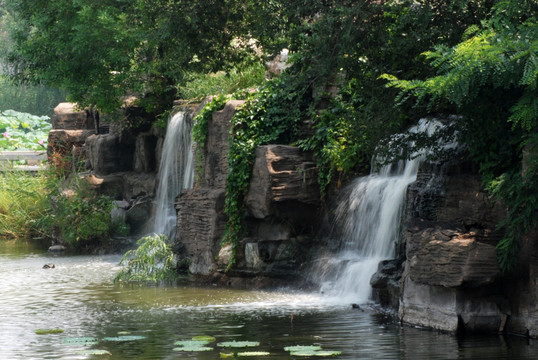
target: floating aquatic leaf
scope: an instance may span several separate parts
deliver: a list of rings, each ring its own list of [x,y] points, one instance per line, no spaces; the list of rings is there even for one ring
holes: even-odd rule
[[[295,345],[297,346],[292,346],[284,347],[284,350],[290,352],[309,351],[315,351],[322,350],[322,348],[321,346],[313,345]]]
[[[93,349],[88,349],[86,350],[80,350],[75,352],[76,354],[91,355],[112,355],[109,351],[105,350]]]
[[[253,347],[258,346],[261,344],[259,342],[253,341],[233,341],[229,342],[222,342],[217,344],[217,346],[222,347],[242,348],[245,347]]]
[[[178,341],[174,342],[174,345],[179,346],[185,346],[194,347],[199,346],[197,347],[202,347],[205,345],[210,343],[210,341],[192,340],[185,340],[181,341]]]
[[[55,334],[63,333],[65,331],[63,330],[58,328],[56,329],[36,329],[35,332],[38,335]]]
[[[343,353],[341,351],[321,350],[311,351],[303,350],[301,351],[296,351],[290,352],[291,357],[292,356],[306,356],[304,357],[315,356],[323,357],[336,356],[340,355]]]
[[[98,340],[96,338],[92,337],[73,337],[69,338],[66,338],[62,339],[62,344],[77,345],[93,345],[98,344]]]
[[[271,354],[269,352],[259,351],[257,352],[240,352],[236,355],[241,356],[247,357],[252,356],[266,356]]]
[[[129,331],[120,331],[119,330],[118,335],[129,335],[132,333]]]
[[[111,337],[107,337],[103,338],[103,341],[112,341],[119,342],[128,341],[132,341],[141,340],[146,338],[146,336],[128,335],[121,335],[123,336]]]
[[[211,336],[203,335],[201,336],[196,336],[191,339],[194,341],[202,341],[211,342],[216,341],[216,338]]]
[[[220,356],[220,358],[232,358],[234,357],[234,353],[222,353],[221,351]]]
[[[196,352],[201,351],[211,351],[214,349],[210,347],[198,346],[181,346],[183,347],[179,347],[173,348],[173,351]]]

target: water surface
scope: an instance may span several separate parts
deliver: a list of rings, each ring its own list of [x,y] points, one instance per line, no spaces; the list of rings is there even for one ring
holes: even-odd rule
[[[52,256],[29,245],[0,242],[0,359],[88,359],[99,358],[122,359],[218,359],[220,352],[232,352],[210,344],[215,349],[210,352],[189,353],[173,351],[175,340],[186,340],[198,335],[210,335],[217,338],[217,342],[237,340],[259,341],[261,346],[249,350],[271,352],[263,359],[290,359],[289,354],[283,350],[284,345],[320,345],[325,349],[343,351],[342,359],[538,359],[538,346],[534,341],[516,337],[482,336],[459,338],[455,336],[400,326],[393,317],[381,314],[368,307],[362,311],[350,309],[349,304],[338,304],[320,295],[289,291],[268,292],[188,287],[145,287],[116,285],[111,281],[118,269],[119,256]],[[144,336],[143,340],[127,342],[114,342],[100,341],[97,345],[86,346],[62,344],[63,339],[74,337],[94,337],[99,339],[115,336],[123,332]],[[75,354],[80,349],[102,349],[111,352],[112,356],[92,356]],[[41,328],[61,328],[65,333],[50,335],[37,335],[34,331]],[[55,263],[55,269],[41,269],[45,263]]]

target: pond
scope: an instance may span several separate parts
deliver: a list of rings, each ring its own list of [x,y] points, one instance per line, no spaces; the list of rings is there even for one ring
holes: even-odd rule
[[[370,307],[359,310],[353,309],[347,304],[338,304],[319,295],[288,290],[270,292],[191,287],[148,287],[115,285],[112,280],[118,269],[119,256],[53,256],[26,243],[0,243],[0,359],[7,359],[219,359],[221,353],[228,354],[247,351],[267,352],[271,355],[250,358],[271,359],[303,358],[291,355],[283,347],[297,345],[319,345],[325,350],[342,351],[337,359],[538,359],[538,342],[519,337],[483,336],[460,337],[407,327],[401,327],[393,316],[382,314]],[[176,341],[188,340],[201,335],[213,336],[216,340],[205,346],[213,348],[206,352],[187,352],[174,350]],[[257,341],[259,346],[239,349],[219,347],[219,343],[230,341]],[[64,333],[37,335],[35,329],[62,329]],[[85,350],[104,350],[112,355],[105,356],[80,354]],[[55,269],[42,269],[45,263],[55,263]],[[95,338],[95,343],[82,344],[87,337]],[[119,336],[127,336],[126,341],[111,341]]]

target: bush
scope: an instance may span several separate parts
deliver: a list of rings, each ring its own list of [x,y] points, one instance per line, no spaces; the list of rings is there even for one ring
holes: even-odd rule
[[[154,234],[142,238],[137,241],[138,247],[136,250],[129,250],[123,256],[119,264],[125,267],[115,276],[115,282],[156,282],[177,279],[177,274],[174,269],[174,259],[172,251],[168,243],[168,238],[162,234]]]

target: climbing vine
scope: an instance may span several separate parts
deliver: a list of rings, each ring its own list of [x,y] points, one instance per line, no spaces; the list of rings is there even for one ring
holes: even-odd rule
[[[299,83],[285,81],[283,77],[270,81],[256,93],[251,94],[247,97],[246,102],[236,113],[231,121],[232,125],[229,152],[229,171],[227,177],[225,207],[225,212],[228,217],[223,243],[232,243],[232,255],[228,268],[235,262],[235,253],[240,239],[245,235],[246,231],[244,223],[245,211],[244,199],[249,189],[250,179],[255,158],[255,151],[258,146],[266,144],[291,144],[301,136],[299,129],[306,104],[304,101],[305,89],[298,86]]]
[[[197,148],[196,155],[197,159],[196,164],[196,175],[198,178],[203,170],[202,165],[202,160],[204,152],[208,130],[208,124],[212,117],[213,113],[224,108],[226,102],[232,99],[232,95],[225,95],[221,94],[212,98],[195,117],[192,131],[192,138],[197,144]]]

